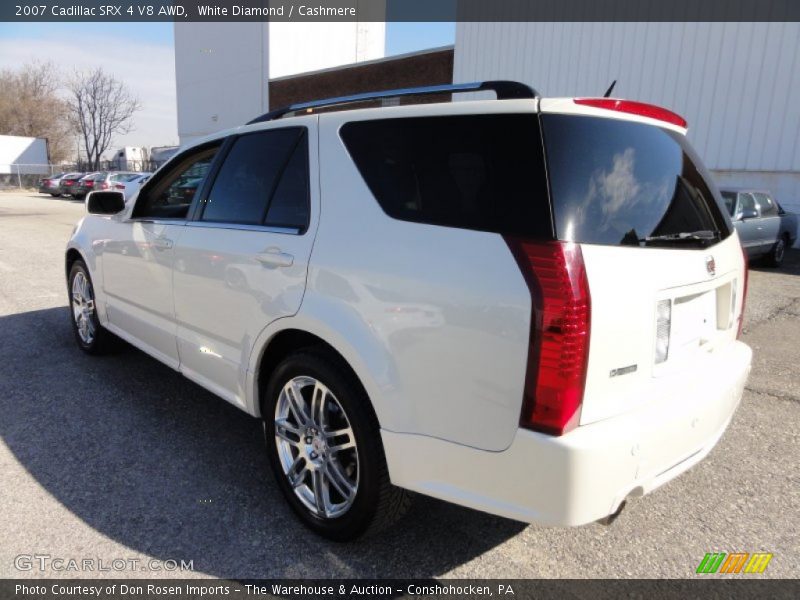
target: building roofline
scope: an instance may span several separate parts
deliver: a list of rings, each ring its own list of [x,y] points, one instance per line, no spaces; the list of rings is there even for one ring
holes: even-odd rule
[[[450,50],[454,50],[454,45],[450,44],[396,55],[389,56],[325,68],[311,71],[307,71],[289,75],[286,75],[269,79],[269,82],[276,82],[325,73],[339,71],[345,69],[355,68],[363,66],[383,63]]]

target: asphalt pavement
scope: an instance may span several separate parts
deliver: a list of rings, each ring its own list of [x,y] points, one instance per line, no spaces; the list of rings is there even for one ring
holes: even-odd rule
[[[289,511],[268,471],[258,422],[134,348],[111,357],[91,358],[78,351],[70,330],[63,259],[65,243],[84,210],[83,203],[34,193],[0,193],[0,577],[78,576],[275,578],[280,577],[501,577],[695,577],[695,569],[706,552],[772,552],[774,556],[763,577],[799,577],[800,568],[800,251],[791,251],[783,270],[755,267],[751,272],[744,340],[754,348],[754,368],[741,405],[728,431],[709,457],[687,473],[645,497],[633,501],[611,526],[596,524],[571,529],[529,526],[419,496],[405,519],[380,536],[357,543],[337,544],[321,540],[301,526]],[[92,558],[94,572],[55,571],[51,560]],[[145,570],[151,559],[192,563],[193,571]],[[97,571],[117,559],[138,567]],[[43,572],[39,560],[19,557],[49,555]]]

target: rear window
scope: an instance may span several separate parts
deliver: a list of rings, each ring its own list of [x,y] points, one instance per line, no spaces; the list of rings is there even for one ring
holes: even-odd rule
[[[650,125],[620,120],[570,115],[546,114],[541,117],[547,157],[556,232],[559,239],[583,243],[611,245],[648,245],[661,243],[654,239],[698,232],[719,232],[719,240],[730,235],[730,229],[722,212],[722,198],[715,198],[709,175],[682,134]],[[714,240],[698,239],[696,245],[707,245]]]
[[[534,114],[478,115],[389,119],[349,122],[341,128],[341,136],[360,173],[381,207],[389,216],[400,220],[540,238],[553,238],[552,221],[549,209],[538,119]]]

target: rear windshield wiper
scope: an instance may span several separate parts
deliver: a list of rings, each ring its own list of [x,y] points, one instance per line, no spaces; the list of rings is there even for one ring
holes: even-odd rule
[[[720,239],[720,232],[715,230],[700,230],[691,232],[684,232],[654,236],[651,236],[638,240],[645,243],[663,241],[666,242],[682,242],[705,241],[712,241]]]

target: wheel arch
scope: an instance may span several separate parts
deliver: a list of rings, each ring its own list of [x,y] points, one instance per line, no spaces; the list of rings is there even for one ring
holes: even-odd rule
[[[77,249],[73,247],[69,247],[65,254],[65,275],[68,283],[70,272],[74,263],[78,260],[84,261],[88,268],[88,264],[82,253]]]
[[[390,427],[396,424],[396,417],[381,390],[387,388],[386,376],[395,371],[387,367],[378,348],[374,347],[375,341],[361,336],[354,339],[346,337],[339,331],[335,331],[322,322],[304,315],[298,314],[274,322],[263,331],[254,346],[248,371],[248,386],[252,400],[249,411],[255,416],[261,416],[262,393],[267,381],[277,365],[287,356],[304,348],[322,348],[331,353],[353,377],[365,392],[381,427]]]

